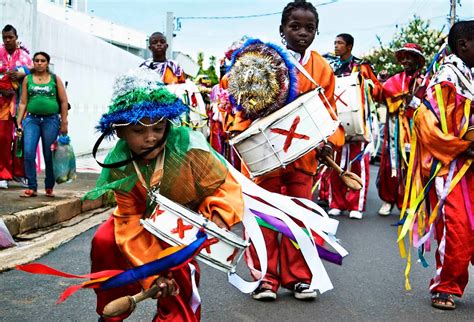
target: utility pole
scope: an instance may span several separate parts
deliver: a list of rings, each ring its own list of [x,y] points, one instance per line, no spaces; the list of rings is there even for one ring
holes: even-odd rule
[[[167,12],[166,17],[166,34],[165,34],[168,45],[168,47],[166,55],[167,59],[173,59],[173,47],[174,27],[174,23],[173,25],[174,19],[174,13],[172,12]]]
[[[456,17],[456,2],[459,0],[450,0],[450,16],[449,18],[450,26],[454,26],[452,25],[455,23]]]

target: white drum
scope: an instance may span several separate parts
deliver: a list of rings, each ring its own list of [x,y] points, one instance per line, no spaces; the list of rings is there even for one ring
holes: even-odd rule
[[[338,116],[345,131],[346,137],[346,141],[361,141],[370,142],[370,131],[367,126],[364,104],[365,98],[363,101],[361,86],[359,78],[359,73],[353,73],[348,76],[336,77],[336,83],[335,92],[334,94]]]
[[[202,133],[207,137],[209,136],[208,116],[207,115],[206,105],[202,97],[202,95],[197,85],[188,78],[185,83],[167,85],[166,88],[172,93],[176,95],[189,107],[189,111],[183,115],[182,120],[183,124],[193,129]]]
[[[310,151],[336,131],[339,121],[333,119],[319,96],[318,89],[305,94],[273,113],[252,123],[248,129],[233,138],[229,142],[236,150],[248,169],[249,173],[253,177],[262,175],[280,167],[284,167]]]
[[[176,203],[157,193],[153,193],[152,198],[158,205],[151,217],[141,221],[144,228],[157,237],[162,240],[173,246],[182,245],[187,245],[194,241],[198,230],[203,228],[208,236],[209,245],[203,249],[197,257],[197,259],[215,268],[224,272],[234,272],[236,267],[249,243],[230,231],[220,228],[214,223],[203,216],[192,211]]]

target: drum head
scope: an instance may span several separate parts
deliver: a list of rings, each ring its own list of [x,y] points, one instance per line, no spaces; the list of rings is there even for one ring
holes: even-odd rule
[[[231,101],[236,105],[238,110],[243,110],[247,118],[256,119],[268,115],[289,103],[296,98],[297,94],[296,81],[296,70],[294,65],[290,63],[287,52],[283,49],[275,45],[263,42],[257,39],[249,39],[240,49],[234,52],[229,71],[229,91]]]

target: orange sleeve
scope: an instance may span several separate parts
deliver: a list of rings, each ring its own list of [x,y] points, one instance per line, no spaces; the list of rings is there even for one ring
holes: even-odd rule
[[[241,186],[240,185],[229,172],[224,183],[217,189],[213,195],[205,198],[199,207],[198,212],[210,219],[213,213],[217,213],[229,227],[230,227],[242,220],[244,209]]]
[[[368,64],[362,64],[360,67],[360,72],[363,78],[372,80],[374,87],[373,85],[372,92],[372,97],[375,102],[382,102],[383,97],[382,93],[382,86],[373,71],[370,65]]]
[[[242,132],[246,130],[250,125],[253,121],[244,117],[243,111],[240,111],[233,115],[226,114],[228,115],[225,119],[226,123],[224,124],[224,128],[226,131],[233,132]]]
[[[434,113],[423,104],[419,109],[414,119],[416,133],[423,151],[422,160],[426,160],[430,155],[440,161],[444,166],[448,166],[457,156],[467,150],[472,142],[464,140],[453,134],[454,127],[461,123],[462,115],[462,108],[456,109],[456,89],[451,86],[443,86],[442,91],[443,100],[445,105],[448,133],[443,132],[439,121]],[[429,91],[435,91],[431,87]]]
[[[114,212],[114,226],[116,243],[121,252],[126,258],[128,262],[135,266],[139,266],[157,259],[158,255],[163,249],[157,238],[144,229],[140,224],[140,220],[145,210],[145,190],[139,183],[128,193],[115,192],[117,206]],[[142,282],[145,289],[150,287],[156,277],[150,277]]]
[[[185,83],[185,76],[184,71],[179,77],[175,75],[169,67],[167,67],[165,71],[165,73],[163,77],[163,82],[166,84],[172,84]]]
[[[228,87],[228,76],[229,78],[228,74],[225,74],[221,79],[219,83],[219,86],[223,89],[227,89]]]

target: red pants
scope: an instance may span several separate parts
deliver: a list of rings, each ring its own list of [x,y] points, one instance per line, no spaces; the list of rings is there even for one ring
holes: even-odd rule
[[[317,200],[329,202],[330,188],[330,178],[332,170],[328,167],[322,174],[320,170],[317,174],[314,181],[316,182],[320,180],[319,186],[317,192]]]
[[[363,188],[359,191],[349,189],[343,182],[336,171],[331,171],[329,195],[329,207],[341,210],[353,211],[353,210],[362,212],[365,211],[366,202],[370,176],[370,156],[368,153],[359,160],[354,160],[354,162],[348,166],[348,163],[357,157],[364,149],[367,143],[359,142],[345,144],[341,152],[337,154],[335,162],[339,165],[344,158],[343,168],[352,172],[361,177],[364,184]]]
[[[312,275],[300,251],[295,248],[290,239],[284,236],[279,240],[279,233],[267,228],[261,227],[266,244],[268,265],[267,273],[263,280],[272,286],[273,291],[277,291],[280,285],[285,288],[292,290],[294,285],[299,282],[303,282],[310,283]],[[310,199],[313,177],[300,171],[296,170],[288,173],[284,172],[282,176],[270,178],[263,181],[258,185],[269,191],[280,193],[284,192],[289,196],[300,197]],[[255,249],[252,244],[249,248],[249,254],[255,268],[260,270],[260,266]],[[259,279],[256,275],[253,279]]]
[[[436,223],[436,238],[438,243],[438,247],[435,254],[437,268],[435,277],[430,281],[430,290],[432,293],[439,292],[444,292],[461,297],[468,282],[469,275],[468,268],[470,263],[474,265],[474,229],[472,231],[465,204],[465,197],[470,204],[472,212],[474,209],[474,175],[472,169],[465,174],[467,195],[464,197],[461,182],[457,184],[451,193],[447,196],[442,213]],[[434,186],[430,192],[430,199],[433,208],[438,199]],[[436,178],[438,184],[444,184],[444,178]]]
[[[12,118],[8,120],[1,120],[0,123],[0,180],[11,180],[15,177],[24,177],[24,172],[23,163],[22,159],[18,159],[15,154],[15,148],[12,152],[13,135],[14,125]]]
[[[390,161],[390,152],[388,146],[387,138],[388,134],[386,129],[385,133],[384,142],[382,146],[382,152],[377,180],[377,186],[380,199],[393,205],[396,204],[400,210],[402,208],[407,174],[407,166],[401,167],[402,162],[404,162],[400,156],[398,158],[398,166],[396,170],[395,176],[392,176],[392,171]],[[385,128],[387,129],[387,124]]]
[[[178,322],[195,321],[200,321],[200,305],[195,314],[190,304],[193,292],[191,277],[191,273],[188,265],[178,270],[172,272],[174,278],[179,288],[179,294],[176,296],[171,296],[159,299],[157,306],[157,313],[152,321],[174,321]],[[114,269],[128,269],[130,266],[115,243],[113,215],[106,222],[99,227],[92,240],[91,259],[91,272]],[[129,295],[134,295],[142,290],[141,284],[138,283],[108,290],[96,290],[97,300],[96,312],[101,315],[105,306],[114,299]],[[129,316],[129,312],[117,317],[104,320],[106,321],[121,321]],[[199,284],[199,268],[196,262],[191,262],[196,268],[196,283]]]

